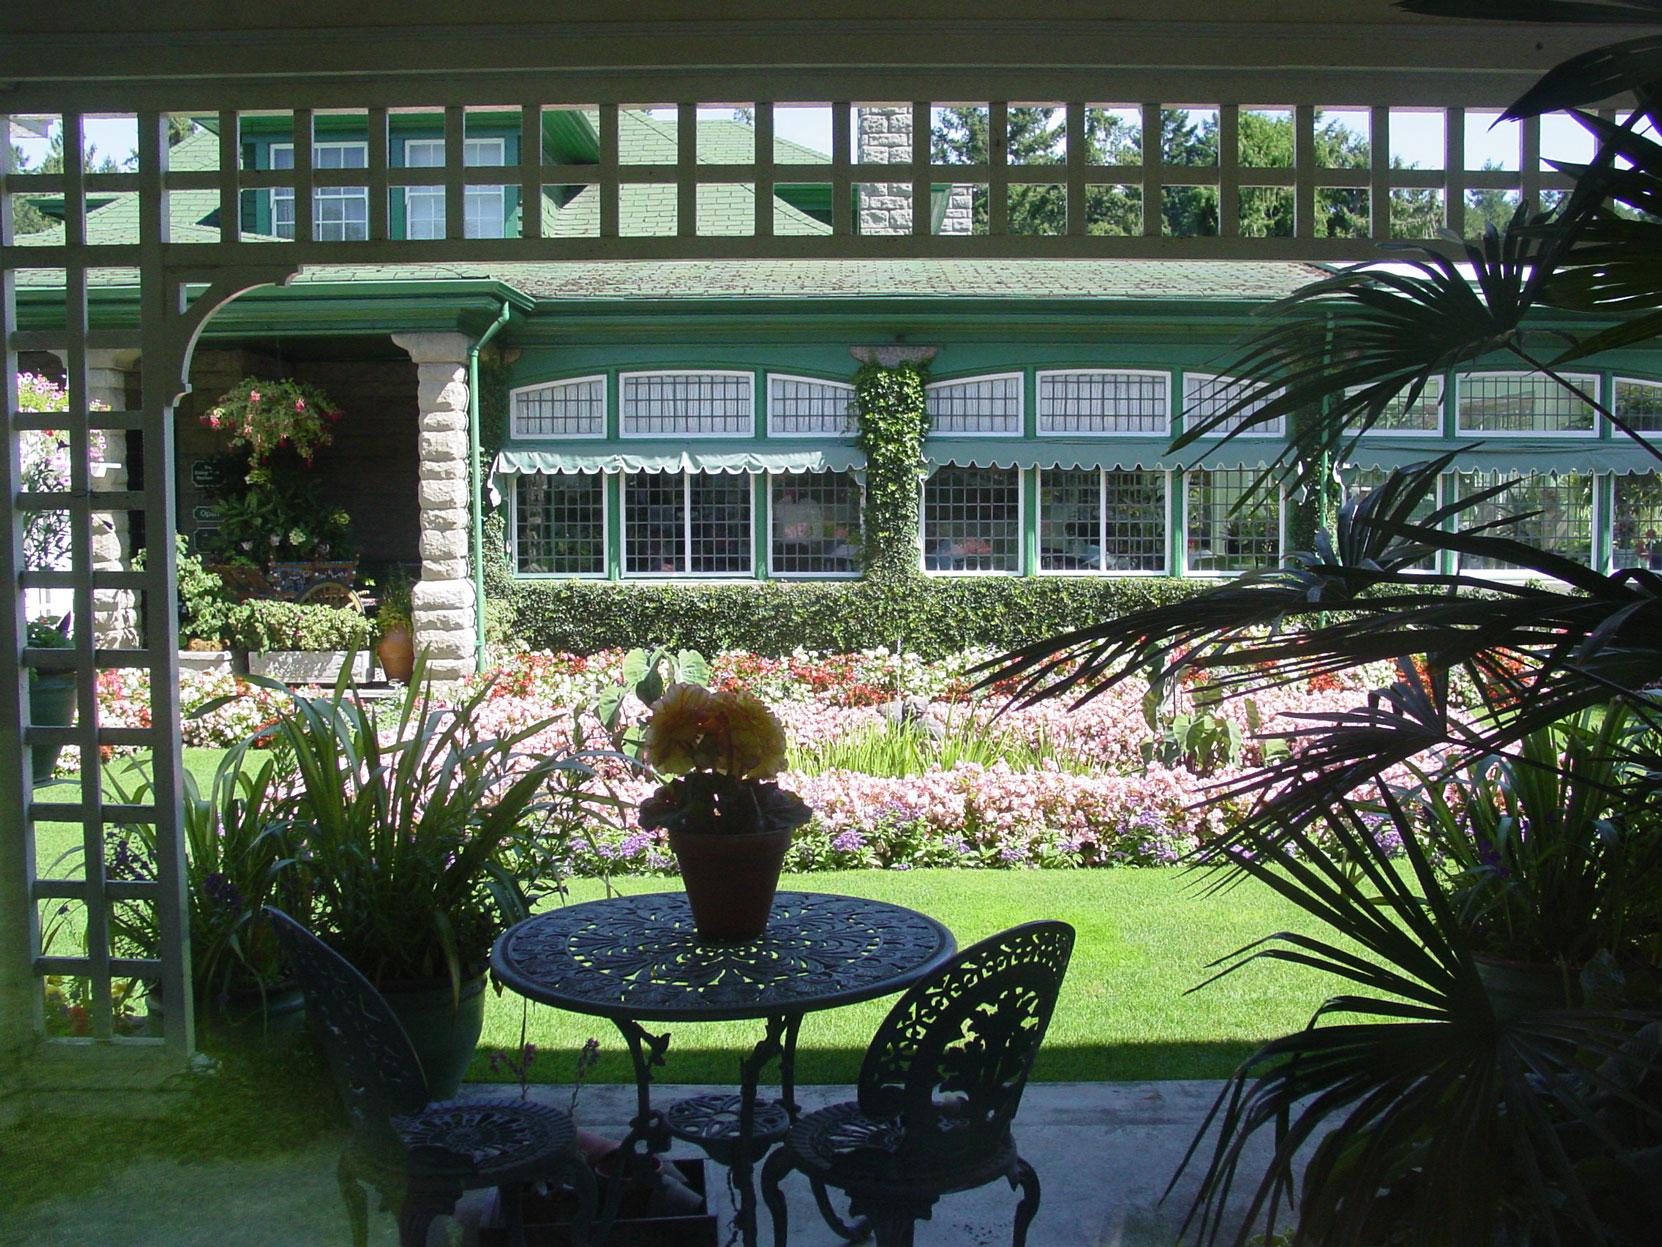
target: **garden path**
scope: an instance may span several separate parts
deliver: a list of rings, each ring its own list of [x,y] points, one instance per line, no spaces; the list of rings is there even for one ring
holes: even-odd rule
[[[1170,1247],[1194,1183],[1192,1178],[1165,1204],[1159,1197],[1222,1084],[1199,1080],[1125,1083],[1048,1083],[1029,1086],[1017,1124],[1018,1141],[1043,1181],[1043,1204],[1029,1236],[1030,1247]],[[40,1247],[119,1241],[127,1247],[304,1247],[345,1241],[344,1216],[333,1178],[337,1141],[328,1138],[282,1158],[183,1165],[160,1159],[137,1159],[96,1188],[68,1192],[0,1222],[0,1246]],[[917,1247],[989,1247],[1008,1242],[1016,1198],[1003,1183],[943,1200],[933,1221],[918,1226]],[[633,1088],[618,1084],[585,1087],[577,1113],[583,1123],[601,1132],[621,1135],[633,1104]],[[804,1181],[789,1180],[792,1247],[834,1247],[839,1242],[819,1219]],[[470,1197],[457,1224],[436,1226],[428,1247],[471,1247],[481,1204]],[[806,1110],[853,1097],[850,1087],[816,1086],[799,1089]],[[373,1218],[371,1243],[376,1247],[395,1242],[391,1216]],[[532,1095],[563,1106],[570,1092],[563,1087],[532,1087]],[[664,1103],[711,1088],[665,1086],[654,1093]],[[726,1192],[719,1183],[714,1198],[725,1220]],[[501,1084],[478,1089],[485,1094],[512,1094]]]

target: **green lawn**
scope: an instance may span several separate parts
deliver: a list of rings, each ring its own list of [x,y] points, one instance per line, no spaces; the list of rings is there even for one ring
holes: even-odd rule
[[[982,871],[842,872],[787,876],[781,887],[849,894],[892,901],[930,913],[946,923],[962,947],[1016,923],[1039,918],[1060,918],[1076,926],[1079,938],[1062,996],[1035,1074],[1056,1081],[1222,1077],[1265,1039],[1302,1027],[1332,988],[1319,974],[1280,964],[1257,965],[1192,995],[1184,993],[1207,977],[1206,963],[1271,932],[1299,928],[1301,915],[1260,885],[1240,885],[1222,896],[1200,897],[1195,875],[1171,868],[1083,871]],[[528,1037],[542,1051],[531,1073],[534,1081],[568,1081],[577,1051],[591,1035],[602,1042],[602,1062],[590,1077],[597,1081],[627,1081],[631,1076],[623,1041],[610,1022],[531,1005]],[[807,1016],[800,1035],[799,1079],[804,1082],[854,1082],[863,1050],[892,998]],[[666,1067],[656,1075],[667,1082],[730,1082],[738,1053],[760,1035],[759,1023],[720,1023],[676,1030]],[[489,1000],[483,1046],[511,1050],[519,1044],[522,1001],[507,993]],[[620,891],[670,890],[674,880],[616,880]],[[580,881],[572,887],[572,900],[600,895],[599,885]],[[475,1060],[470,1078],[492,1079],[484,1055]]]
[[[1302,1027],[1333,985],[1315,973],[1282,964],[1263,963],[1190,995],[1186,992],[1207,977],[1207,963],[1267,934],[1286,929],[1314,929],[1307,918],[1258,884],[1243,884],[1222,895],[1200,896],[1197,876],[1172,867],[1110,870],[842,872],[787,876],[781,887],[872,897],[910,906],[943,920],[963,947],[999,930],[1035,918],[1060,918],[1073,924],[1080,934],[1062,998],[1036,1072],[1044,1080],[1101,1080],[1221,1077],[1266,1039]],[[530,1005],[528,1037],[541,1052],[531,1074],[536,1081],[565,1082],[584,1041],[592,1036],[602,1044],[602,1061],[589,1077],[595,1081],[628,1081],[632,1076],[623,1042],[610,1022]],[[853,1082],[866,1044],[892,998],[807,1016],[800,1036],[799,1078],[804,1082]],[[676,1030],[662,1079],[674,1082],[726,1082],[734,1076],[737,1055],[759,1035],[759,1023],[721,1023]],[[489,1049],[514,1050],[519,1044],[522,1000],[489,994],[482,1048],[469,1075],[477,1080],[513,1077],[488,1070]],[[47,824],[37,830],[38,858],[44,868],[79,839],[79,828]],[[184,762],[205,786],[222,752],[187,748]],[[631,892],[675,889],[674,879],[619,879],[613,886]],[[574,902],[602,895],[599,882],[578,880],[570,888]]]

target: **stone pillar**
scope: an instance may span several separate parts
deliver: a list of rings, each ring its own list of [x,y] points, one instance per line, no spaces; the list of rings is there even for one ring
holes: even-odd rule
[[[87,354],[88,403],[103,409],[128,410],[127,381],[139,362],[138,350],[88,349]],[[94,593],[94,634],[99,648],[137,648],[141,643],[134,592],[127,590],[100,590]],[[131,548],[128,512],[123,510],[91,513],[93,572],[131,570]],[[128,485],[126,434],[116,429],[94,433],[90,486],[94,493],[123,491]]]
[[[457,680],[475,671],[476,635],[474,591],[469,554],[470,539],[467,353],[471,339],[456,333],[393,334],[393,341],[407,352],[418,367],[419,441],[419,484],[421,576],[411,595],[416,650],[428,652],[428,676],[439,682]]]
[[[860,107],[858,114],[858,163],[905,163],[911,159],[912,137],[912,109],[910,105]],[[860,184],[858,196],[858,232],[864,235],[911,234],[913,226],[912,184],[908,183]],[[950,189],[947,207],[939,233],[969,235],[973,228],[972,191],[968,185],[955,185]],[[932,211],[932,205],[926,205],[924,211]]]

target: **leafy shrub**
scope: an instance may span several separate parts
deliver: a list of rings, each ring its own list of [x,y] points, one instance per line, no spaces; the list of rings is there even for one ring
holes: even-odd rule
[[[370,622],[357,611],[271,600],[254,600],[237,606],[228,611],[225,631],[233,647],[254,651],[344,650],[368,648],[370,635]]]
[[[1139,609],[1184,600],[1209,587],[1207,582],[1160,578],[919,578],[884,585],[868,582],[676,585],[574,581],[513,581],[514,632],[534,648],[590,654],[603,650],[658,646],[712,653],[743,649],[767,657],[780,657],[798,649],[838,652],[898,646],[932,660],[974,646],[1007,649]]]

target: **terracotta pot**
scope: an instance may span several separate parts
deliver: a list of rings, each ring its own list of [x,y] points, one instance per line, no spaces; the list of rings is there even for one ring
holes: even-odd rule
[[[668,843],[678,860],[685,889],[700,940],[715,943],[734,943],[758,938],[767,926],[782,864],[794,832],[790,830],[752,834],[709,834],[669,831]]]
[[[376,649],[376,657],[383,672],[388,680],[407,684],[412,675],[415,655],[413,637],[410,627],[404,624],[398,624],[384,629]]]

